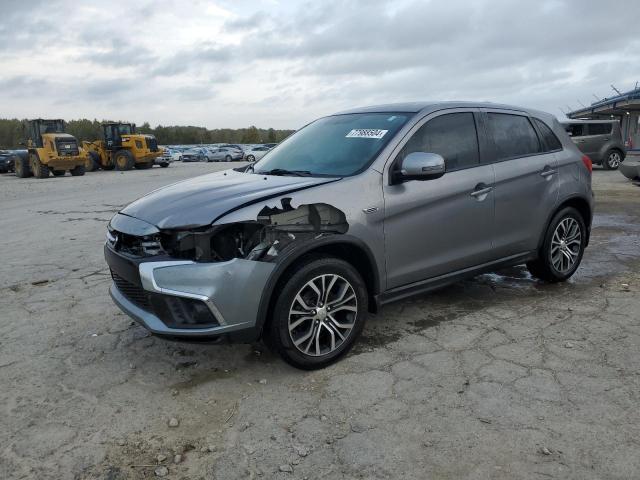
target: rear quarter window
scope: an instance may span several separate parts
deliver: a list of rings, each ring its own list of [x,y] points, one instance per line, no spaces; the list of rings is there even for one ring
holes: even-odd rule
[[[587,129],[588,135],[606,135],[611,133],[612,127],[612,123],[604,123],[600,124],[588,124]]]
[[[533,119],[533,120],[540,133],[543,146],[545,151],[554,151],[562,149],[562,145],[560,141],[548,125],[544,122],[536,118]]]

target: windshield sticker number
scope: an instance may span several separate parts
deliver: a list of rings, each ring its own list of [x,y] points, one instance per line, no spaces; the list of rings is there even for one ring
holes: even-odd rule
[[[375,129],[353,129],[347,134],[345,138],[360,138],[379,139],[383,138],[388,131],[389,130]]]

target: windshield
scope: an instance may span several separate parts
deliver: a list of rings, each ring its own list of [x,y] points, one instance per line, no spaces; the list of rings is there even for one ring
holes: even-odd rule
[[[64,123],[60,120],[42,120],[39,124],[40,135],[44,134],[53,133],[64,133]]]
[[[368,166],[382,149],[406,122],[412,114],[406,113],[363,113],[355,114],[338,115],[322,118],[301,129],[269,152],[255,165],[254,172],[264,174],[274,171],[284,174],[289,171],[294,172],[303,172],[309,175],[328,176],[348,176],[358,173]]]
[[[133,132],[132,126],[129,124],[121,124],[117,126],[118,130],[118,133],[121,135],[132,134]]]

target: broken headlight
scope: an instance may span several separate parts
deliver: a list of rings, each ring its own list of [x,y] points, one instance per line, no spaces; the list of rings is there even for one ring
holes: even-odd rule
[[[282,200],[282,208],[265,206],[259,213],[256,221],[241,222],[224,225],[219,225],[187,231],[168,231],[162,233],[162,246],[167,253],[174,257],[204,262],[217,261],[226,261],[236,258],[266,261],[272,260],[288,247],[294,243],[317,238],[325,235],[346,233],[348,226],[343,212],[327,204],[318,204],[302,205],[297,208],[291,207],[289,197]]]

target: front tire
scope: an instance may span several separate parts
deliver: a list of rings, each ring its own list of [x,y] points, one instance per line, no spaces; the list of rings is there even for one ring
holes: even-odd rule
[[[87,160],[85,164],[85,170],[89,172],[95,171],[99,170],[100,166],[100,161],[99,156],[96,152],[90,151],[89,153],[88,151],[88,156]]]
[[[350,350],[364,327],[368,310],[368,298],[365,284],[357,270],[350,264],[340,259],[331,257],[326,258],[311,257],[300,263],[289,275],[281,289],[270,322],[267,326],[265,334],[268,345],[288,363],[297,368],[308,370],[323,368],[335,362]]]
[[[37,154],[30,154],[31,165],[31,169],[33,174],[36,178],[44,179],[49,177],[50,173],[48,166],[43,164],[40,160]]]
[[[614,170],[618,169],[619,165],[623,161],[623,157],[622,153],[618,150],[611,150],[606,153],[605,159],[602,164],[605,170]]]
[[[232,157],[229,155],[228,154],[225,158],[226,163],[227,162],[231,162],[232,161]]]
[[[115,165],[117,170],[121,171],[125,171],[130,170],[134,167],[135,163],[133,156],[130,151],[126,150],[119,150],[115,155]]]
[[[548,227],[538,258],[534,261],[527,263],[527,267],[532,275],[542,280],[553,283],[565,281],[573,275],[579,266],[586,246],[587,230],[584,220],[579,212],[574,207],[566,207],[558,212],[553,218]]]
[[[85,166],[83,163],[82,165],[78,165],[69,171],[72,176],[81,176],[85,175]]]

